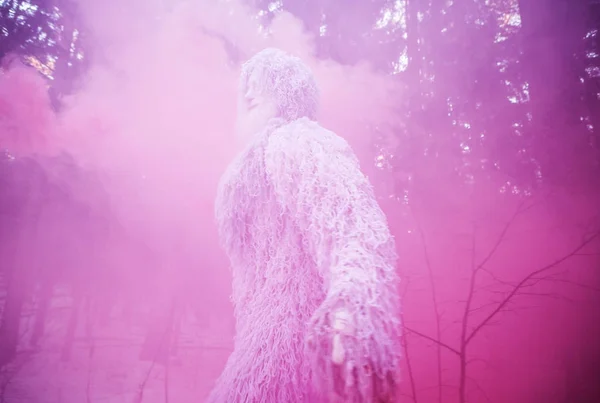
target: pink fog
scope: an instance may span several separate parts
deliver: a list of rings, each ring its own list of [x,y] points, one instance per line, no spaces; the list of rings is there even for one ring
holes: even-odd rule
[[[543,403],[592,403],[600,401],[598,382],[600,358],[600,199],[599,102],[585,85],[596,77],[582,64],[577,76],[568,46],[583,52],[590,34],[571,20],[562,27],[563,47],[529,43],[533,31],[549,36],[560,14],[548,0],[537,6],[529,0],[427,4],[411,1],[333,2],[267,1],[60,0],[56,1],[0,1],[2,32],[0,50],[0,402],[63,403],[257,403],[262,402]],[[564,6],[569,18],[585,20],[582,6]]]

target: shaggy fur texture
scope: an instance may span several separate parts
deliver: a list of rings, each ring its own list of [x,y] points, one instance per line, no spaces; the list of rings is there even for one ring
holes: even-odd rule
[[[230,259],[233,272],[233,300],[236,318],[234,349],[208,400],[212,403],[373,402],[392,401],[398,374],[400,346],[399,302],[395,269],[396,256],[393,239],[366,177],[361,172],[357,161],[346,141],[309,119],[314,108],[308,95],[304,107],[293,106],[289,113],[273,120],[233,162],[221,180],[216,205],[216,213],[221,239]],[[345,308],[350,314],[353,332],[343,335],[345,362],[340,367],[331,361],[332,340],[331,315],[339,308]],[[297,88],[299,80],[285,81],[290,76],[279,77],[267,64],[264,68],[268,77],[278,83],[272,93],[280,94],[289,86],[288,93],[306,94],[306,81]],[[290,57],[285,63],[300,63]]]
[[[259,72],[260,86],[263,90],[263,94],[275,100],[280,117],[286,121],[292,121],[302,117],[307,117],[315,120],[318,107],[319,92],[313,75],[309,68],[297,58],[289,55],[278,49],[268,48],[259,52],[245,63],[242,67],[240,82],[240,93],[245,94],[248,80],[255,71]]]

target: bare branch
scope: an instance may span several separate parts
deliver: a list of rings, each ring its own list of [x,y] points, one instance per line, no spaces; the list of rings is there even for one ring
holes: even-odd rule
[[[428,340],[434,343],[443,347],[457,355],[460,355],[460,352],[456,349],[452,347],[445,343],[441,342],[438,340],[425,334],[410,328],[405,325],[404,326],[405,331],[409,332]]]
[[[597,232],[585,240],[569,253],[545,266],[532,272],[523,278],[503,300],[498,305],[478,326],[476,326],[466,340],[467,343],[471,341],[480,330],[501,311],[520,290],[525,286],[528,281],[535,278],[539,275],[569,259],[583,249],[593,241],[598,238],[600,232]]]
[[[539,278],[540,281],[547,281],[567,284],[582,288],[588,289],[593,291],[600,292],[600,288],[580,283],[565,279],[552,278],[549,276],[543,278]]]
[[[516,219],[518,215],[532,207],[530,206],[524,209],[525,201],[522,201],[511,217],[506,223],[496,241],[484,259],[477,265],[475,265],[475,255],[476,251],[475,236],[475,228],[473,229],[472,238],[472,271],[471,275],[468,295],[465,304],[465,310],[463,315],[462,326],[463,329],[461,339],[461,344],[468,344],[467,332],[469,313],[472,312],[471,305],[475,292],[476,276],[478,271],[483,269],[489,260],[493,257],[505,238],[508,231]],[[486,271],[489,274],[494,278],[496,277],[490,272]]]
[[[482,363],[487,367],[489,368],[490,366],[489,362],[486,360],[482,358],[473,357],[473,358],[467,360],[467,364],[471,365],[470,364],[478,362]]]
[[[489,275],[492,279],[499,283],[503,284],[507,283],[506,282],[498,277],[497,276],[496,274],[489,270],[485,268],[480,269],[485,273]]]
[[[517,295],[532,296],[539,297],[543,297],[547,298],[554,299],[562,300],[570,302],[575,302],[574,300],[558,293],[552,293],[530,292],[518,292]]]
[[[416,384],[412,367],[412,363],[410,359],[409,351],[408,346],[408,342],[406,336],[406,334],[402,334],[401,341],[404,351],[405,357],[405,361],[407,365],[408,373],[411,387],[411,391],[412,395],[411,397],[413,402],[416,403],[418,402],[416,388]],[[401,323],[404,323],[404,316],[402,312],[400,315]]]
[[[94,343],[93,339],[91,339],[90,344],[88,355],[88,367],[86,387],[86,399],[87,403],[91,403],[92,401],[91,393],[92,385],[93,362],[94,354],[95,350]]]
[[[473,299],[475,293],[475,289],[477,274],[495,254],[498,249],[504,240],[508,231],[516,219],[518,215],[532,207],[523,208],[526,202],[524,199],[519,205],[510,219],[506,223],[496,241],[484,259],[477,265],[475,264],[476,254],[476,229],[474,224],[472,235],[471,273],[467,298],[465,305],[461,326],[460,347],[460,351],[459,355],[460,361],[460,372],[459,401],[462,403],[466,402],[467,360],[467,346],[470,340],[467,335],[469,316],[471,312],[471,307]]]
[[[478,382],[474,378],[468,377],[467,378],[468,380],[474,384],[477,389],[483,396],[487,402],[491,402],[492,401],[488,394],[485,391]]]
[[[533,204],[525,208],[524,209],[525,201],[522,201],[519,205],[515,212],[507,222],[503,228],[495,243],[492,248],[486,256],[477,266],[477,270],[478,270],[485,266],[488,262],[495,254],[497,250],[505,239],[508,231],[514,222],[516,220],[517,216],[530,209],[533,205]]]
[[[460,358],[459,399],[460,403],[466,403],[466,390],[467,368],[467,363],[466,359],[467,349],[466,335],[468,323],[469,315],[471,308],[472,301],[475,291],[475,285],[477,273],[478,270],[482,265],[475,267],[476,241],[475,227],[474,225],[472,236],[471,265],[472,269],[469,284],[468,294],[463,315],[461,324],[460,347],[459,360]],[[488,255],[488,258],[492,256],[493,252]],[[483,260],[485,262],[487,258]]]
[[[424,257],[428,273],[428,277],[430,285],[433,305],[436,328],[436,337],[439,342],[442,343],[441,321],[441,316],[439,310],[439,306],[437,298],[436,286],[433,274],[433,270],[429,256],[427,245],[422,227],[413,211],[413,216],[417,225],[423,248]],[[437,344],[437,361],[438,391],[438,402],[441,403],[443,395],[442,386],[441,387],[443,378],[442,373],[442,361],[441,344]]]
[[[500,301],[492,301],[492,302],[480,305],[480,306],[473,308],[472,307],[469,311],[469,313],[474,313],[478,311],[486,308],[491,306],[495,306]]]

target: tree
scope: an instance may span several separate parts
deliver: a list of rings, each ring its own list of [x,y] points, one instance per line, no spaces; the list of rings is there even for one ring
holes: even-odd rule
[[[546,179],[555,183],[572,183],[585,178],[586,183],[597,178],[598,150],[591,142],[594,129],[590,124],[590,112],[597,106],[585,97],[587,76],[586,71],[586,52],[584,39],[587,34],[585,20],[589,5],[584,1],[569,2],[556,0],[549,0],[543,3],[521,0],[519,6],[523,24],[521,37],[523,73],[527,80],[530,99],[531,118],[529,122],[530,137],[534,148],[534,154]],[[568,140],[564,135],[565,131],[570,133]],[[562,161],[557,165],[556,160]]]
[[[59,101],[63,94],[71,92],[75,84],[89,63],[89,59],[83,49],[83,44],[86,39],[85,29],[78,27],[78,19],[76,3],[70,0],[51,1],[43,0],[8,0],[0,3],[0,18],[3,28],[0,38],[0,61],[9,54],[18,55],[48,78],[53,79],[50,94],[55,106],[59,107]]]
[[[257,18],[266,25],[278,12],[287,11],[301,19],[314,40],[318,57],[349,65],[367,59],[377,72],[407,87],[395,100],[396,126],[364,127],[375,139],[372,150],[359,150],[374,167],[376,184],[397,238],[404,288],[405,399],[414,403],[484,401],[500,381],[489,381],[497,372],[498,357],[480,357],[485,342],[494,347],[523,336],[537,316],[526,311],[549,300],[574,317],[581,313],[569,307],[576,288],[596,302],[597,274],[584,266],[596,260],[597,232],[594,204],[597,200],[599,103],[599,10],[596,1],[469,0],[322,2],[246,1],[257,7]],[[13,360],[23,332],[31,297],[35,297],[35,322],[31,339],[39,356],[45,354],[46,324],[56,316],[51,303],[53,294],[66,289],[72,301],[62,342],[63,358],[77,357],[77,327],[84,319],[91,357],[101,336],[119,320],[110,311],[122,305],[128,331],[153,304],[141,301],[150,295],[161,312],[148,317],[143,341],[134,341],[131,367],[139,358],[168,365],[170,341],[162,342],[186,304],[198,306],[206,302],[197,295],[211,293],[219,281],[199,268],[218,273],[225,264],[205,251],[208,240],[180,230],[196,224],[174,222],[176,214],[153,218],[154,205],[138,215],[141,223],[116,213],[98,172],[89,172],[70,157],[44,158],[4,152],[0,173],[0,249],[4,264],[0,266],[7,293],[0,329],[0,364]],[[92,55],[93,36],[79,22],[77,8],[70,1],[1,1],[0,6],[3,33],[0,37],[0,57],[12,53],[37,69],[44,79],[38,89],[50,84],[53,102],[75,89]],[[565,387],[556,382],[545,393],[543,401],[586,402],[598,355],[582,341],[576,347],[553,345],[566,359],[552,363]],[[2,146],[10,133],[29,145],[29,136],[49,135],[40,127],[29,128],[24,119],[10,122],[15,132],[0,127]],[[25,254],[9,246],[31,242],[45,247],[45,265],[23,260]],[[211,33],[225,44],[233,65],[240,61],[237,46],[215,32]],[[541,199],[554,210],[536,222],[529,217],[544,209],[529,204]],[[200,337],[184,331],[185,349],[203,345]],[[574,248],[554,261],[546,255],[571,242]],[[7,98],[0,106],[0,120],[10,115],[13,105]],[[598,334],[591,321],[579,333]],[[510,323],[517,314],[526,318],[517,328]],[[514,357],[503,357],[516,370],[520,362]],[[144,373],[138,397],[143,394],[149,372]],[[1,85],[18,80],[5,73]],[[504,207],[523,203],[514,214]],[[185,239],[185,247],[178,247],[175,234]],[[502,338],[502,331],[512,331],[517,336]],[[186,365],[194,354],[180,354]],[[61,234],[54,232],[54,222],[60,222]],[[167,389],[177,389],[176,375]],[[126,18],[137,19],[133,6]],[[178,295],[176,307],[171,310],[173,295]],[[210,301],[204,309],[217,311]],[[537,337],[539,344],[552,337]],[[183,204],[175,200],[171,211]],[[565,199],[569,208],[558,209]],[[67,390],[74,400],[77,391]],[[51,114],[60,117],[60,107]],[[584,272],[586,281],[576,279]]]
[[[0,367],[4,366],[14,358],[20,338],[20,332],[21,312],[33,285],[37,267],[37,263],[27,249],[37,230],[38,219],[47,179],[39,164],[32,158],[17,159],[5,152],[2,160],[1,179],[4,185],[0,203],[2,215],[3,238],[8,241],[4,253],[4,260],[6,264],[3,271],[7,282],[7,293],[0,326]]]

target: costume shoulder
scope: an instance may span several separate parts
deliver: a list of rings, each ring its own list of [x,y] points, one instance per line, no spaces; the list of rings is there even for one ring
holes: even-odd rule
[[[288,177],[303,174],[313,174],[334,162],[347,166],[355,166],[358,170],[358,161],[347,141],[335,133],[326,129],[314,121],[303,118],[280,127],[273,132],[269,138],[265,152],[266,166],[268,174],[278,176],[280,180],[282,175]]]

